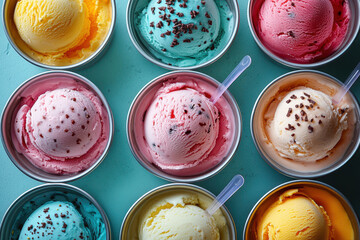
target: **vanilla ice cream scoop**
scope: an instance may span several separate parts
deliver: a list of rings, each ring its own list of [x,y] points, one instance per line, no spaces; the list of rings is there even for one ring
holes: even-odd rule
[[[153,217],[147,220],[141,232],[140,239],[148,240],[177,239],[181,240],[186,239],[207,239],[211,240],[220,239],[219,234],[214,218],[209,215],[206,211],[196,206],[190,205],[186,205],[181,207],[172,207],[168,209],[163,209]]]
[[[220,233],[215,218],[208,213],[203,208],[199,207],[199,199],[195,196],[178,194],[161,201],[146,212],[140,220],[139,235],[139,240],[160,240],[171,239],[175,240],[192,239],[197,239],[220,240]]]
[[[59,53],[64,52],[80,44],[85,40],[90,31],[90,22],[87,8],[82,0],[19,0],[17,3],[14,14],[14,21],[20,36],[24,42],[34,50],[43,54],[50,53]]]
[[[323,158],[331,154],[331,151],[339,141],[342,135],[343,130],[347,129],[347,107],[342,107],[336,108],[332,105],[332,101],[330,97],[322,92],[307,88],[301,88],[290,92],[283,98],[277,107],[273,120],[268,128],[268,130],[271,142],[282,157],[288,158],[296,161],[309,162],[314,162]]]
[[[327,240],[332,239],[332,229],[330,220],[325,210],[312,199],[306,195],[298,192],[298,189],[292,189],[283,193],[276,202],[273,203],[266,211],[259,220],[257,226],[257,240],[293,239],[302,240]]]

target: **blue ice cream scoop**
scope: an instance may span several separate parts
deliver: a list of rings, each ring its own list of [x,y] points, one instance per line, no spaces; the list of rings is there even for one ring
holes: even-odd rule
[[[195,65],[210,59],[216,54],[216,50],[225,33],[228,29],[229,22],[232,16],[231,12],[228,7],[225,0],[218,1],[212,0],[151,0],[145,9],[139,15],[139,31],[146,42],[150,47],[150,51],[157,57],[166,63],[177,66],[186,66]]]
[[[27,240],[31,239],[46,240],[50,240],[54,239],[61,240],[88,239],[93,239],[89,228],[83,217],[72,203],[64,201],[49,201],[38,208],[28,217],[23,226],[18,240]]]

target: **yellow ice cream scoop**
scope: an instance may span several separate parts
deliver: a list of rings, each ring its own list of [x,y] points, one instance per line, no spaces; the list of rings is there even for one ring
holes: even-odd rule
[[[197,206],[191,205],[186,205],[182,206],[180,205],[174,206],[168,203],[156,209],[148,218],[144,220],[142,227],[139,234],[139,239],[148,240],[160,240],[171,239],[175,240],[190,239],[197,239],[220,240],[220,235],[219,230],[216,225],[215,219],[204,210]]]
[[[82,0],[19,0],[17,3],[14,14],[14,21],[20,36],[25,43],[34,50],[43,54],[58,53],[64,52],[82,43],[90,33],[90,23],[88,9]]]
[[[293,189],[287,191],[280,196],[278,200],[267,209],[259,221],[257,227],[257,239],[261,240],[328,240],[332,239],[333,234],[330,220],[325,210],[305,194],[298,192],[298,189]]]

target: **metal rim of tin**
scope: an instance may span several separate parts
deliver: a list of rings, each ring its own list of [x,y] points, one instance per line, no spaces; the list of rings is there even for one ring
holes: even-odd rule
[[[330,192],[331,191],[336,193],[344,202],[349,210],[349,211],[353,216],[354,221],[357,229],[354,229],[355,233],[359,235],[360,229],[360,225],[359,220],[352,206],[349,201],[340,191],[333,187],[325,183],[319,181],[313,180],[307,180],[303,179],[301,180],[294,180],[283,183],[273,188],[262,196],[257,202],[251,210],[247,218],[244,226],[243,235],[243,240],[247,240],[248,239],[246,233],[248,232],[248,228],[250,227],[249,223],[252,217],[255,215],[256,211],[267,198],[279,191],[292,185],[301,185],[309,184],[319,186],[323,189]]]
[[[126,14],[126,22],[128,33],[133,44],[140,54],[144,57],[149,61],[159,66],[169,70],[191,70],[204,67],[209,65],[215,62],[219,59],[225,54],[232,44],[238,32],[240,19],[239,8],[237,0],[230,0],[234,5],[233,13],[235,17],[233,18],[235,19],[234,24],[234,28],[232,33],[227,43],[223,49],[215,56],[211,59],[206,62],[197,65],[185,67],[181,67],[173,66],[166,64],[151,54],[147,53],[138,41],[135,35],[137,35],[136,31],[132,28],[133,24],[133,17],[136,4],[139,0],[129,0],[127,5]]]
[[[259,48],[267,55],[272,59],[279,63],[284,65],[288,67],[301,69],[310,68],[315,68],[326,64],[333,61],[339,57],[351,46],[355,39],[359,31],[360,27],[360,5],[358,0],[349,0],[354,6],[349,9],[354,12],[352,12],[353,25],[351,30],[346,34],[350,36],[348,39],[346,44],[342,46],[336,51],[332,54],[326,58],[321,60],[314,63],[294,63],[286,60],[280,57],[273,53],[262,43],[257,34],[254,25],[252,18],[254,1],[255,2],[260,0],[250,0],[248,3],[247,16],[248,24],[252,35]]]
[[[111,13],[113,17],[112,18],[110,26],[107,34],[105,38],[101,44],[96,51],[87,58],[79,62],[70,65],[60,66],[55,66],[44,64],[33,59],[24,53],[11,38],[8,29],[6,22],[6,14],[5,14],[7,3],[12,0],[4,0],[2,9],[3,21],[3,25],[6,37],[11,45],[20,56],[30,63],[42,68],[54,70],[68,70],[77,68],[82,67],[94,61],[100,55],[105,51],[107,46],[109,45],[113,35],[115,29],[116,17],[116,4],[115,0],[110,0],[112,9]]]
[[[158,177],[168,181],[175,182],[189,183],[191,182],[202,181],[214,176],[226,167],[233,157],[239,145],[241,139],[242,131],[242,118],[240,110],[238,105],[234,98],[228,90],[222,95],[228,95],[229,104],[235,111],[233,112],[235,125],[238,125],[239,127],[234,136],[234,148],[228,153],[228,157],[224,160],[220,162],[210,171],[208,171],[199,175],[183,177],[173,175],[163,172],[160,168],[158,173],[154,171],[150,168],[143,162],[148,162],[151,164],[148,159],[142,159],[133,147],[133,143],[137,143],[136,139],[133,139],[131,132],[133,121],[134,120],[130,121],[134,108],[138,101],[141,101],[140,96],[146,89],[150,87],[158,81],[162,80],[164,77],[168,77],[174,74],[178,74],[187,73],[194,74],[206,78],[217,85],[221,84],[217,80],[203,73],[194,71],[186,70],[179,70],[166,73],[159,76],[150,81],[138,92],[130,106],[127,116],[126,126],[126,130],[127,140],[131,151],[133,155],[140,165],[153,174]]]
[[[4,215],[0,224],[0,236],[1,238],[1,234],[4,230],[4,226],[6,222],[5,222],[12,209],[17,203],[30,194],[37,192],[43,191],[50,188],[55,188],[61,190],[68,190],[72,191],[91,202],[98,210],[102,217],[103,218],[106,230],[106,240],[110,240],[111,238],[111,229],[109,220],[105,211],[104,210],[94,198],[88,193],[82,189],[68,184],[62,183],[47,183],[32,188],[28,190],[23,193],[13,201],[6,211]]]
[[[344,85],[341,81],[334,77],[330,75],[320,71],[314,70],[297,70],[290,72],[286,73],[278,77],[269,83],[261,92],[256,100],[251,114],[250,123],[250,129],[252,138],[258,152],[262,158],[269,165],[274,169],[280,173],[286,176],[293,178],[315,178],[320,177],[326,175],[335,171],[341,167],[348,162],[355,153],[358,148],[360,144],[360,138],[358,138],[354,148],[346,159],[342,160],[343,161],[339,164],[334,165],[330,166],[325,169],[327,171],[319,170],[318,172],[310,173],[303,172],[299,172],[285,168],[281,169],[271,161],[269,160],[268,156],[264,155],[258,143],[254,133],[254,116],[258,106],[260,100],[268,89],[279,81],[285,77],[301,73],[307,73],[316,74],[332,79],[336,83],[340,85]],[[353,103],[358,112],[360,112],[360,108],[358,103],[354,95],[349,91],[348,91],[353,101]],[[340,161],[338,160],[336,163]]]
[[[124,218],[120,229],[119,240],[121,240],[124,233],[127,229],[126,227],[131,226],[127,223],[132,219],[129,219],[130,216],[136,209],[138,207],[154,195],[161,192],[174,189],[178,189],[182,191],[190,190],[198,192],[215,200],[216,196],[208,190],[196,185],[185,183],[170,183],[152,189],[141,196],[130,208],[127,212]],[[224,204],[220,208],[224,216],[227,220],[227,224],[231,231],[229,231],[230,239],[237,240],[237,234],[236,230],[235,223],[229,211]],[[128,239],[123,239],[124,240]]]
[[[111,145],[113,139],[114,129],[114,120],[112,112],[108,103],[105,97],[95,84],[83,76],[76,73],[71,72],[62,70],[55,70],[41,73],[29,78],[17,87],[11,95],[7,101],[2,112],[0,124],[1,128],[1,140],[6,153],[15,166],[25,174],[30,177],[38,181],[44,182],[55,183],[70,182],[81,178],[89,174],[98,167],[105,158],[108,152]],[[8,148],[6,143],[6,139],[3,126],[5,121],[4,117],[8,107],[10,106],[14,96],[19,92],[23,90],[23,87],[31,83],[31,81],[35,80],[38,78],[53,74],[65,74],[69,76],[69,78],[74,78],[81,81],[81,83],[88,86],[100,99],[104,106],[106,110],[109,121],[109,134],[108,141],[103,152],[95,162],[87,169],[78,173],[70,175],[58,175],[63,179],[51,179],[31,173],[18,164],[18,159],[12,155]],[[51,174],[56,178],[57,175]],[[12,113],[10,116],[14,115]]]

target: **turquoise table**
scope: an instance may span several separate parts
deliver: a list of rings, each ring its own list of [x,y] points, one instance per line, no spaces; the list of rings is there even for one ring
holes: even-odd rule
[[[131,42],[126,29],[125,16],[127,0],[117,0],[117,20],[114,37],[109,48],[102,58],[92,66],[77,72],[94,82],[100,89],[107,99],[113,112],[115,121],[115,133],[113,142],[108,155],[101,165],[89,175],[79,180],[70,183],[87,191],[99,202],[107,213],[111,224],[113,239],[118,239],[121,224],[126,213],[132,204],[142,195],[153,188],[169,182],[156,177],[140,166],[133,156],[128,145],[126,135],[126,119],[128,110],[133,99],[138,92],[146,83],[159,75],[168,71],[153,64],[140,55]],[[240,10],[240,26],[238,34],[231,48],[220,60],[208,67],[199,70],[221,81],[231,72],[244,55],[249,54],[253,60],[252,65],[229,89],[237,101],[241,111],[243,120],[243,130],[240,145],[234,157],[228,166],[217,175],[205,181],[195,183],[217,194],[235,174],[240,173],[245,177],[245,185],[226,203],[235,221],[239,239],[242,239],[243,228],[247,217],[254,204],[268,191],[274,187],[291,179],[282,175],[271,168],[259,155],[252,140],[250,132],[250,117],[253,106],[259,94],[268,83],[277,77],[292,70],[275,62],[265,55],[257,46],[250,32],[246,17],[247,1],[239,0]],[[22,82],[36,74],[46,70],[34,66],[26,61],[15,52],[8,42],[3,31],[0,31],[0,108],[2,109],[10,95]],[[42,183],[31,179],[18,170],[12,163],[1,145],[0,150],[0,217],[2,217],[9,205],[23,192]],[[350,201],[358,215],[360,214],[360,150],[354,157],[340,169],[328,176],[317,179],[333,186],[343,193]],[[360,60],[360,35],[343,56],[326,66],[316,69],[332,75],[343,81]],[[360,100],[360,81],[352,89],[353,94]]]

